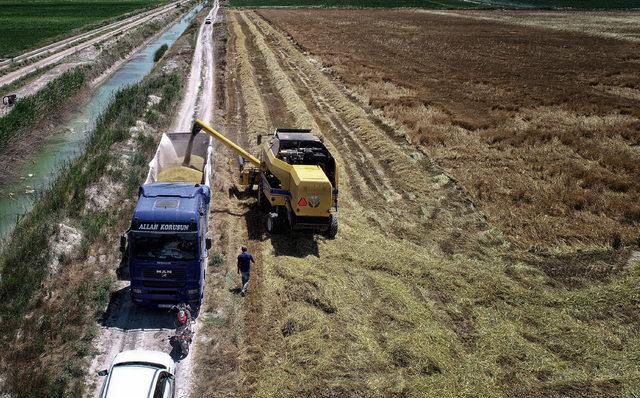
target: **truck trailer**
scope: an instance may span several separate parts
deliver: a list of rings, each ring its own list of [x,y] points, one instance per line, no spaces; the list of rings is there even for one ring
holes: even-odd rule
[[[123,257],[119,276],[131,280],[131,298],[135,304],[159,307],[169,307],[177,303],[186,303],[198,308],[203,298],[204,281],[207,267],[207,252],[212,242],[206,237],[211,193],[210,189],[212,142],[208,136],[201,135],[190,142],[190,133],[171,133],[163,135],[155,155],[149,165],[149,171],[145,183],[140,187],[139,196],[129,228],[121,238],[120,247]],[[183,165],[185,153],[190,144],[190,161],[188,166]]]

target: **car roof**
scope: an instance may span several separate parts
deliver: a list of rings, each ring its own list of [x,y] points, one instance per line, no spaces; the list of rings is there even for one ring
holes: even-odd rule
[[[168,370],[173,373],[175,367],[175,363],[171,357],[171,356],[163,352],[147,350],[132,350],[119,353],[113,360],[113,365],[128,363],[143,363],[152,364]]]
[[[160,370],[159,368],[147,365],[129,364],[125,363],[113,367],[110,373],[109,378],[108,387],[106,393],[105,398],[148,398],[153,393],[155,376]]]

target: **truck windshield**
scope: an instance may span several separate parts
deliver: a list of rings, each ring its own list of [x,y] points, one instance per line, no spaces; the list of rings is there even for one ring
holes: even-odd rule
[[[197,258],[197,233],[182,233],[180,234],[134,234],[132,241],[132,254],[134,258],[157,260],[193,260]]]

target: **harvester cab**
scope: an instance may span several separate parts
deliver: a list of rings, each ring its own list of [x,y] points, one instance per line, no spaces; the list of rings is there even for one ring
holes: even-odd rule
[[[308,230],[321,232],[332,239],[337,234],[338,226],[336,215],[338,190],[338,164],[320,138],[312,134],[310,130],[292,129],[278,129],[266,139],[259,138],[261,144],[259,157],[255,157],[201,121],[196,120],[191,134],[196,134],[202,129],[240,155],[240,183],[252,191],[257,186],[258,201],[267,208],[266,223],[267,230],[272,233],[277,232],[287,226],[292,230]]]
[[[270,151],[279,159],[291,165],[315,165],[320,167],[325,174],[335,186],[335,161],[323,143],[321,139],[312,134],[310,130],[300,129],[277,129],[272,139],[269,144]]]

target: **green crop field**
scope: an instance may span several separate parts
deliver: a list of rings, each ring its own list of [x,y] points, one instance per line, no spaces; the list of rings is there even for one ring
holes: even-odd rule
[[[75,30],[110,19],[135,10],[166,2],[168,0],[85,0],[81,1],[71,0],[0,0],[0,58],[7,58],[65,37]]]
[[[230,0],[230,5],[240,7],[250,6],[266,7],[270,6],[279,7],[412,7],[435,8],[515,8],[519,9],[538,8],[561,8],[586,9],[640,9],[640,0]]]

